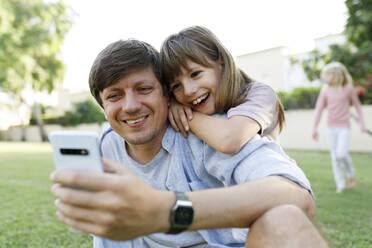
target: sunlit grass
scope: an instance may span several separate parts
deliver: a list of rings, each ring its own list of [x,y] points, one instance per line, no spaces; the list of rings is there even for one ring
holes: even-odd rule
[[[48,176],[54,169],[52,159],[52,151],[49,143],[34,143],[0,142],[0,247],[30,247],[41,248],[48,247],[52,248],[59,247],[92,247],[92,239],[86,235],[72,234],[55,216],[54,199],[50,192],[51,183]],[[372,178],[372,155],[353,153],[352,155],[357,175],[357,187],[340,195],[335,194],[335,187],[328,153],[320,152],[288,151],[291,156],[297,160],[298,164],[305,172],[309,178],[316,196],[317,209],[316,224],[324,235],[329,241],[332,247],[349,247],[362,248],[372,247]]]
[[[335,194],[336,187],[334,182],[329,153],[323,152],[315,152],[289,151],[288,153],[297,160],[298,165],[304,170],[310,181],[316,196],[317,212],[315,222],[329,241],[332,247],[348,247],[363,248],[372,247],[372,190],[372,154],[351,153],[356,173],[357,186],[353,189],[347,190],[342,194]]]
[[[51,148],[48,143],[26,143],[0,142],[0,247],[33,247],[37,248],[74,247],[92,247],[92,241],[90,237],[86,235],[79,235],[70,233],[65,225],[58,220],[55,215],[54,199],[50,191],[51,183],[49,179],[49,175],[54,169],[53,165]]]

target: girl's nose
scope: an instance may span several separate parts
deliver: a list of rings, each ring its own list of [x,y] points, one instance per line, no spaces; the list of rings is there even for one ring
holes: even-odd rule
[[[197,91],[197,85],[194,83],[190,82],[186,82],[184,85],[184,95],[187,96],[193,96]]]

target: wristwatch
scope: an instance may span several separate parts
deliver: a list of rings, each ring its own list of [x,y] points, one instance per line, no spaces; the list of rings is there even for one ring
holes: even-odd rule
[[[177,234],[188,229],[192,222],[194,214],[194,209],[193,211],[192,203],[188,198],[184,192],[175,192],[176,197],[176,201],[173,207],[172,208],[170,215],[170,228],[168,232],[168,234]]]

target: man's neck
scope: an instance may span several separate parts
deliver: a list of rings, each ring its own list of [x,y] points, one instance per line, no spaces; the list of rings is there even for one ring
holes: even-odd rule
[[[146,164],[150,162],[158,153],[160,150],[162,146],[162,140],[166,130],[166,128],[162,133],[149,142],[145,144],[137,145],[133,145],[126,142],[125,143],[127,152],[130,157],[136,161],[141,164]]]

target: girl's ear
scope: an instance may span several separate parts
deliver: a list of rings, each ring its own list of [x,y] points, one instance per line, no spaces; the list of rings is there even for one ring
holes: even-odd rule
[[[223,70],[225,65],[223,60],[220,60],[219,63],[221,71],[222,70]]]

